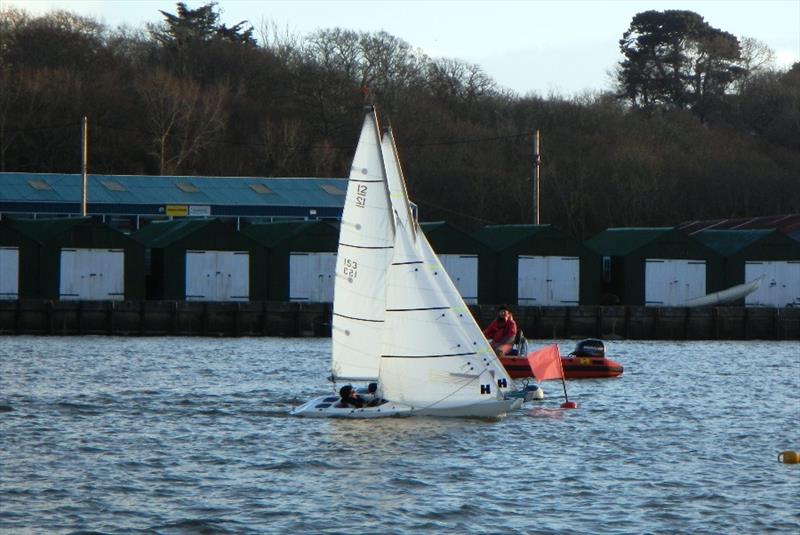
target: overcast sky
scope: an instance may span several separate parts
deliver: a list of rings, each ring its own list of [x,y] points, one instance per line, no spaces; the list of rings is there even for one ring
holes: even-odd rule
[[[477,64],[500,85],[523,94],[533,91],[546,96],[552,92],[570,96],[585,91],[608,89],[611,84],[609,74],[620,59],[618,41],[636,13],[648,10],[684,9],[698,12],[712,26],[741,37],[752,37],[764,42],[776,53],[778,66],[784,68],[800,60],[800,0],[717,0],[705,1],[583,0],[527,0],[505,1],[467,0],[292,0],[219,0],[223,23],[230,25],[246,20],[258,29],[264,22],[301,36],[320,28],[338,27],[373,32],[383,30],[421,49],[430,56],[454,58]],[[175,1],[157,0],[0,0],[0,7],[17,6],[39,15],[55,7],[92,16],[114,26],[125,24],[135,26],[162,20],[159,9],[175,13]],[[187,0],[188,7],[195,8],[208,2]]]

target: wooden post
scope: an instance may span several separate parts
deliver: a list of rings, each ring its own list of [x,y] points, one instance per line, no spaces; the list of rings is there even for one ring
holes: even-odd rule
[[[533,193],[533,224],[540,225],[540,165],[541,161],[540,148],[540,134],[538,128],[535,133],[534,144],[534,152],[533,156],[534,162]]]
[[[82,185],[81,208],[81,216],[86,217],[87,213],[88,176],[88,120],[86,116],[83,117],[82,138]]]

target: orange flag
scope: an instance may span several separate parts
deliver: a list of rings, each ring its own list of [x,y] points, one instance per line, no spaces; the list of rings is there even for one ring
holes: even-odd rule
[[[562,365],[558,345],[554,344],[544,348],[528,353],[527,358],[530,367],[537,382],[554,379],[563,379],[564,377]]]

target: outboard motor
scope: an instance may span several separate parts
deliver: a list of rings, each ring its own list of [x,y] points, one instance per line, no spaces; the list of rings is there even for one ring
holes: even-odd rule
[[[598,339],[586,339],[578,342],[575,348],[571,354],[572,355],[583,357],[598,357],[605,358],[605,345],[603,341]]]

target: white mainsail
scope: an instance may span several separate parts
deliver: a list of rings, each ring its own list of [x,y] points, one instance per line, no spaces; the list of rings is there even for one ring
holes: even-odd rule
[[[373,380],[377,378],[384,327],[386,275],[392,256],[394,237],[394,226],[380,144],[380,134],[374,109],[365,118],[351,169],[341,224],[336,266],[332,331],[332,380]]]

